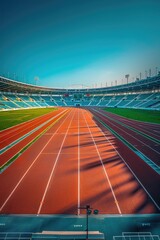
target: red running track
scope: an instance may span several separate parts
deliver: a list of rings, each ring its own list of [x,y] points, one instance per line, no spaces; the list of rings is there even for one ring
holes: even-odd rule
[[[128,152],[127,147],[121,143],[107,130],[101,129],[94,120],[92,115],[88,110],[73,108],[34,143],[8,168],[0,175],[0,213],[5,214],[9,213],[16,214],[80,214],[84,211],[77,209],[81,206],[89,204],[94,208],[99,210],[101,214],[121,214],[144,213],[155,213],[159,212],[159,203],[153,190],[148,192],[142,182],[128,166],[128,154],[123,154]],[[135,161],[135,153],[129,151],[129,160]],[[159,175],[152,173],[152,177],[160,184]]]
[[[103,109],[94,108],[90,108],[90,111],[92,111],[94,115],[100,117],[104,122],[121,136],[124,138],[135,147],[136,147],[136,149],[140,151],[159,167],[160,167],[160,125],[158,124],[147,123],[131,120],[128,119],[102,110]]]
[[[2,152],[0,156],[0,167],[7,163],[8,161],[23,149],[26,145],[32,141],[40,134],[46,129],[54,123],[60,117],[67,111],[67,109],[63,109],[61,108],[57,110],[34,119],[21,124],[15,126],[0,132],[0,144],[2,151],[5,147],[10,146]],[[41,125],[41,127],[20,141],[14,144],[15,141],[21,138],[26,134],[30,132],[40,125]]]

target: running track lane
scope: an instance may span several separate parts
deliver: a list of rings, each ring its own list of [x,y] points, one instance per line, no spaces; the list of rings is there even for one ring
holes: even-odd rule
[[[88,163],[83,165],[82,167],[85,171],[94,170],[94,173],[92,177],[92,183],[94,180],[95,169],[97,170],[98,167],[103,168],[104,172],[106,178],[108,178],[114,195],[114,200],[120,213],[147,213],[156,212],[157,210],[153,203],[151,203],[151,200],[130,170],[128,168],[125,161],[117,151],[117,142],[115,138],[106,130],[107,138],[103,131],[97,127],[96,123],[93,122],[93,118],[91,118],[91,114],[88,112],[87,114],[83,114],[88,129],[90,133],[90,137],[95,146],[96,151],[98,156],[94,158]],[[107,201],[104,200],[104,203],[100,202],[99,206],[103,206],[101,213],[105,213],[107,212],[111,213],[111,204],[109,204],[109,200]],[[95,199],[103,199],[103,194],[106,195],[102,190],[100,195],[95,194],[92,200],[95,201]],[[132,159],[134,158],[134,154],[130,154],[130,158]],[[92,189],[94,189],[95,184],[89,187]],[[92,128],[91,126],[90,122],[92,122]],[[122,149],[125,147],[123,145]],[[85,186],[85,181],[83,186]],[[109,193],[107,195],[109,198]],[[92,205],[94,206],[94,202]],[[102,182],[99,183],[102,184]]]
[[[89,109],[94,109],[101,112],[107,116],[108,116],[117,120],[121,122],[138,130],[150,136],[159,140],[160,140],[160,134],[159,136],[160,130],[159,124],[154,123],[144,122],[136,120],[126,118],[110,112],[108,112],[100,108],[96,107],[89,107]]]
[[[159,162],[160,156],[160,150],[159,152],[160,143],[158,143],[159,139],[157,139],[159,138],[154,136],[154,139],[150,138],[149,140],[149,137],[153,135],[151,131],[150,130],[149,132],[150,126],[149,128],[150,125],[148,124],[148,134],[147,132],[148,137],[139,133],[139,132],[143,133],[143,123],[141,123],[141,131],[137,129],[137,121],[135,125],[135,121],[132,121],[132,127],[134,130],[128,128],[128,124],[126,123],[124,124],[123,118],[117,122],[117,115],[113,114],[111,115],[101,110],[97,110],[91,109],[91,110],[94,114],[94,115],[99,117],[110,127],[115,131],[121,136],[134,146],[157,165],[158,166],[160,167],[160,160]],[[157,142],[157,143],[155,142],[156,140]]]
[[[92,169],[88,171],[82,170],[83,166],[87,160],[87,162],[93,161],[91,159],[98,156],[95,151],[95,147],[92,143],[90,147],[86,145],[86,148],[82,152],[82,146],[87,137],[87,144],[90,137],[88,130],[86,133],[86,123],[83,127],[83,116],[81,110],[77,109],[74,118],[66,139],[65,144],[60,154],[59,163],[56,168],[53,181],[50,184],[50,188],[51,190],[47,192],[45,197],[43,203],[42,207],[38,213],[46,214],[44,213],[51,213],[49,212],[68,214],[75,213],[79,214],[84,211],[79,211],[78,207],[90,204],[94,207],[98,208],[102,212],[103,207],[105,209],[106,202],[110,199],[110,207],[114,213],[119,213],[116,205],[109,185],[103,172],[103,168]],[[100,198],[101,194],[105,194],[103,198]],[[99,182],[102,182],[101,186],[99,188]],[[74,151],[75,155],[72,155]]]
[[[21,141],[14,145],[10,148],[0,155],[0,166],[2,166],[7,162],[14,156],[29,143],[34,140],[37,136],[59,119],[67,110],[67,109],[60,112],[60,113],[55,115],[53,119],[37,130],[30,135],[25,138]]]
[[[63,111],[65,109],[59,108],[58,110],[54,111],[38,117],[22,123],[12,127],[8,128],[4,130],[0,131],[0,149],[2,149],[7,146],[11,143],[18,139],[44,122],[55,116],[59,113]]]
[[[104,110],[97,108],[94,109],[102,111],[105,114],[111,117],[115,117],[113,118],[121,122],[122,122],[127,125],[137,129],[138,130],[150,136],[159,140],[160,140],[160,128],[159,124],[154,123],[144,122],[136,120],[129,119],[112,113],[104,111]]]
[[[51,157],[51,155],[43,155],[42,153],[51,143],[53,140],[55,151],[58,153],[62,140],[64,134],[58,135],[56,134],[62,129],[63,125],[66,125],[66,119],[71,117],[72,110],[71,112],[53,126],[40,138],[12,164],[10,168],[6,169],[0,176],[0,190],[1,194],[0,199],[0,212],[13,213],[37,213],[41,199],[47,183],[50,174],[52,169],[55,162],[55,158]]]
[[[6,205],[9,212],[14,211],[18,211],[22,212],[24,208],[24,204],[17,204],[20,195],[20,203],[25,203],[26,197],[27,194],[27,204],[25,204],[25,212],[28,207],[29,209],[29,213],[35,209],[35,203],[41,202],[36,213],[77,213],[78,203],[78,190],[80,187],[80,182],[78,183],[78,165],[77,159],[79,147],[78,144],[78,133],[77,124],[79,120],[79,116],[77,111],[77,117],[74,113],[74,120],[72,115],[69,117],[73,119],[68,124],[67,122],[60,128],[55,137],[46,147],[37,160],[33,168],[28,173],[28,177],[23,179],[23,185],[19,185],[17,189],[15,189],[15,193],[11,202],[11,208],[14,201],[16,206],[14,206],[11,210],[10,206]],[[36,198],[38,195],[36,192],[38,188],[40,179],[40,178],[43,175],[43,182],[46,186],[43,190],[44,193],[41,192],[41,201],[37,199],[32,200],[34,199],[33,193],[36,193]],[[116,207],[110,190],[107,183],[107,187],[109,191],[109,198],[111,198],[111,203],[113,210],[117,213]],[[100,180],[105,182],[106,180],[102,170],[98,168],[99,176]],[[95,190],[90,189],[89,194],[92,192],[97,195],[102,190],[96,187]],[[89,174],[89,178],[93,178],[92,174],[95,174],[93,172]],[[97,206],[100,206],[101,198],[97,202]],[[107,193],[106,184],[103,184],[104,189]],[[81,192],[86,194],[85,191],[86,187],[84,185],[84,190]],[[36,183],[31,189],[30,187],[32,183],[33,186],[33,182]],[[48,160],[51,156],[55,161]],[[99,180],[95,180],[96,185],[98,184]],[[46,133],[48,137],[51,130]],[[43,171],[43,174],[36,174],[35,174]],[[53,190],[48,191],[48,188],[53,189]],[[53,177],[55,181],[51,181]],[[16,190],[20,192],[16,194]],[[82,194],[82,198],[85,200]],[[107,194],[106,196],[106,202],[107,200]],[[49,180],[46,182],[47,178]],[[63,147],[64,142],[65,146]],[[47,175],[47,171],[49,172]]]
[[[140,180],[147,190],[156,201],[159,207],[160,207],[159,189],[160,181],[160,175],[156,172],[145,162],[129,148],[122,143],[119,139],[116,139],[117,148],[119,152],[124,159],[126,159],[127,164],[129,165],[132,170]],[[105,123],[106,119],[98,113],[93,112],[94,117],[95,115],[102,119]],[[96,123],[102,128],[104,132],[107,131],[105,127],[101,124],[98,122]],[[119,131],[115,128],[114,129],[115,131]],[[107,123],[108,125],[108,120]]]
[[[147,213],[156,212],[157,210],[153,203],[128,169],[117,151],[116,140],[107,130],[107,139],[103,132],[97,126],[89,112],[79,109],[75,109],[65,117],[65,123],[63,119],[51,128],[20,157],[12,164],[10,168],[0,175],[0,190],[2,194],[0,199],[1,213],[70,213],[82,213],[77,208],[81,205],[91,204],[91,206],[100,210],[100,213]]]

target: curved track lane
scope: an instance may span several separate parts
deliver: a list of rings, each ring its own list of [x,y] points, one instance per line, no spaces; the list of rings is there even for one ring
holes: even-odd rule
[[[144,127],[142,122],[138,122],[133,120],[129,120],[129,121],[124,118],[117,116],[119,115],[111,114],[100,109],[95,109],[91,108],[90,110],[94,113],[94,115],[99,117],[101,119],[112,129],[126,140],[134,147],[142,153],[160,168],[160,138],[158,134],[154,134],[153,127],[158,130],[159,128],[160,130],[160,125],[156,124],[155,125],[147,123],[147,132],[146,129],[146,123],[144,123]]]
[[[54,112],[48,116],[42,116],[41,119],[41,125],[39,125],[39,119],[35,119],[34,121],[35,123],[32,127],[32,122],[26,122],[27,126],[30,125],[30,126],[29,130],[28,128],[26,129],[30,132],[26,132],[25,131],[26,135],[22,135],[25,133],[20,132],[18,136],[20,137],[17,140],[17,135],[14,135],[14,138],[12,138],[13,143],[11,141],[9,145],[6,145],[6,150],[5,148],[3,152],[3,149],[1,150],[2,152],[0,156],[0,167],[1,167],[5,164],[13,157],[18,153],[28,144],[32,141],[40,134],[46,129],[56,122],[67,110],[68,109],[61,109],[60,111],[56,112]],[[8,130],[10,133],[10,130],[15,132],[18,131],[13,128]],[[22,128],[26,127],[24,123]],[[17,129],[18,126],[14,127]],[[8,131],[7,134],[8,136]],[[37,120],[37,124],[36,122]]]
[[[57,115],[59,113],[65,109],[59,108],[58,110],[51,112],[41,116],[35,118],[17,125],[14,126],[1,131],[0,132],[0,146],[2,150],[5,146],[7,146],[11,143],[18,139],[27,133],[35,128],[39,125],[48,120],[52,117]]]
[[[84,109],[72,108],[68,113],[49,129],[33,144],[7,169],[0,175],[0,213],[29,214],[81,214],[85,212],[78,207],[89,204],[95,209],[99,209],[101,214],[150,213],[154,213],[159,212],[160,207],[160,203],[158,191],[159,176],[138,157],[134,152],[129,149],[106,129],[94,120],[94,113]]]

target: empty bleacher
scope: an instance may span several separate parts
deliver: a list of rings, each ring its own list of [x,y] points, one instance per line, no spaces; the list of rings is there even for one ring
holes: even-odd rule
[[[20,108],[19,104],[16,103],[16,101],[14,101],[15,96],[13,95],[3,95],[2,93],[1,98],[1,102],[3,105],[5,110],[6,109],[11,109]]]
[[[115,107],[120,103],[118,102],[122,102],[121,101],[123,97],[124,96],[122,96],[116,95],[118,96],[114,96],[110,98],[110,100],[107,105],[109,107]]]
[[[74,99],[73,96],[68,97],[60,96],[48,96],[44,95],[38,96],[34,95],[34,96],[23,95],[13,94],[0,94],[0,109],[9,109],[32,108],[42,107],[57,106],[73,106],[77,105],[77,103],[81,106],[88,106],[111,107],[128,108],[151,109],[160,109],[160,93],[158,92],[156,93],[150,93],[118,95],[112,95],[84,97],[78,100]]]
[[[109,95],[107,96],[108,95],[104,96],[98,106],[107,106],[111,100],[112,96]]]
[[[122,85],[110,87],[103,88],[83,89],[56,89],[30,85],[29,84],[19,83],[10,79],[4,77],[0,77],[0,110],[28,108],[37,108],[55,106],[88,106],[109,107],[128,108],[147,109],[160,110],[160,72],[158,75],[145,79]]]
[[[40,97],[40,102],[38,103],[43,105],[41,106],[45,105],[43,106],[53,106],[57,105],[53,98],[51,97],[53,96],[44,95]]]
[[[92,101],[92,97],[88,97],[84,96],[81,100],[81,105],[84,106],[89,106],[91,101]]]
[[[97,106],[100,102],[100,101],[102,98],[102,96],[96,96],[94,95],[89,104],[89,105],[93,106]]]

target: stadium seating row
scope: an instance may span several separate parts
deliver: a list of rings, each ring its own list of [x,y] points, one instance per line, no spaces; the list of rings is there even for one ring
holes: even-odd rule
[[[49,88],[31,85],[22,83],[0,76],[0,110],[4,110],[15,109],[44,107],[57,106],[88,106],[111,107],[126,108],[147,109],[160,110],[160,72],[155,76],[151,77],[126,84],[103,88],[81,89],[63,89]]]
[[[31,96],[19,94],[0,94],[0,110],[7,109],[30,108],[44,107],[57,106],[74,106],[78,105],[81,106],[92,106],[111,107],[128,108],[149,109],[153,109],[160,110],[160,92],[155,92],[157,93],[145,93],[138,94],[104,95],[99,95],[101,96],[96,95],[85,97],[87,96],[85,96],[78,100],[73,97],[75,96],[70,95],[66,97],[66,96],[61,95],[57,96],[51,96],[43,95],[39,96],[37,95]]]

